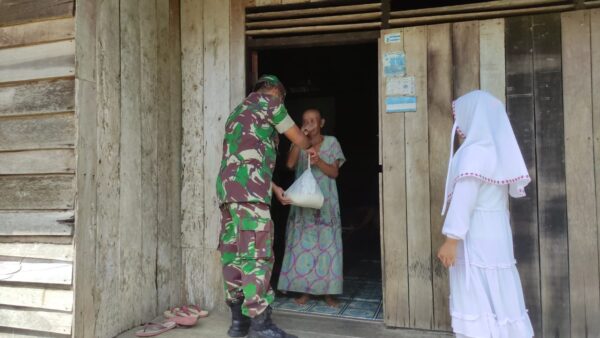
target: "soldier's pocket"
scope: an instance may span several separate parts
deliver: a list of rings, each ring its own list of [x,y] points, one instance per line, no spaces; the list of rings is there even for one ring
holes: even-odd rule
[[[272,257],[272,247],[273,235],[272,231],[262,231],[242,230],[239,232],[238,243],[238,252],[241,257],[246,259],[267,258]]]

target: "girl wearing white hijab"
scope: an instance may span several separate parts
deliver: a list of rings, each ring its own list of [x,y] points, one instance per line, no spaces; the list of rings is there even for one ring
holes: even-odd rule
[[[512,234],[509,221],[508,196],[517,198],[525,196],[524,188],[531,181],[503,104],[489,93],[482,91],[472,91],[453,102],[454,123],[450,147],[450,156],[443,214],[448,210],[442,232],[447,238],[438,251],[438,257],[449,270],[450,288],[450,308],[453,330],[459,338],[510,338],[533,337],[533,330],[525,306],[522,288],[513,252]],[[453,143],[456,132],[463,138],[463,143],[454,155]]]

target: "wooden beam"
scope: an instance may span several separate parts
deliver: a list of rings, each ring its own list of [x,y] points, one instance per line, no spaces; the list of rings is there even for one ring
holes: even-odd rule
[[[67,40],[65,41],[55,42],[15,48],[0,49],[0,83],[32,80],[46,78],[68,77],[75,75],[75,45],[73,40]]]
[[[73,211],[67,211],[43,212],[19,211],[0,211],[0,236],[71,236],[73,228],[73,222],[69,221],[73,216]]]
[[[36,0],[0,0],[0,26],[5,26],[28,22],[39,21],[70,17],[74,16],[75,0],[46,0],[42,1]]]
[[[306,17],[322,15],[367,12],[381,10],[381,4],[377,3],[372,4],[352,5],[343,6],[325,7],[307,9],[303,9],[283,11],[279,11],[258,13],[250,13],[246,15],[246,18],[251,21],[263,19],[278,19],[300,17]]]
[[[0,284],[0,304],[11,306],[25,307],[33,309],[41,309],[63,311],[69,312],[72,310],[73,298],[73,292],[70,290],[61,290],[36,287],[29,287],[6,285]]]
[[[391,12],[391,18],[404,18],[445,14],[462,13],[491,11],[529,7],[543,6],[559,4],[564,4],[566,0],[499,0],[497,1],[491,1],[480,3],[469,4],[461,5],[445,6],[430,8],[399,11]]]
[[[562,5],[521,9],[501,10],[487,12],[465,13],[457,14],[441,15],[417,17],[405,18],[400,18],[390,19],[390,25],[394,27],[419,25],[458,21],[462,21],[484,19],[497,18],[515,16],[529,15],[553,12],[569,11],[575,7],[571,4],[567,5]]]
[[[28,258],[8,257],[0,256],[0,280],[3,282],[16,282],[42,284],[47,284],[70,285],[72,280],[72,264],[68,262],[45,260]]]
[[[75,192],[74,175],[51,175],[29,176],[0,176],[0,209],[19,210],[70,209],[74,207]]]
[[[371,12],[373,13],[350,14],[346,15],[328,16],[293,19],[250,22],[246,23],[246,28],[251,29],[265,28],[288,27],[323,25],[343,23],[354,23],[364,21],[371,21],[380,19],[381,15],[381,12]]]
[[[0,307],[0,326],[10,328],[23,329],[69,335],[71,331],[72,315],[68,313],[37,310],[24,309],[8,307]]]
[[[15,257],[21,257],[43,259],[65,261],[73,261],[73,245],[69,244],[64,245],[43,243],[0,243],[0,256]]]
[[[37,150],[9,152],[0,152],[0,175],[15,175],[40,174],[75,173],[75,151],[72,149],[57,149],[53,150]]]
[[[374,31],[367,31],[347,33],[335,33],[311,35],[284,37],[248,39],[247,46],[252,49],[272,49],[279,48],[302,47],[329,46],[367,43],[372,42],[372,43],[376,42],[379,37],[379,31],[372,30]]]
[[[73,18],[65,18],[56,20],[37,22],[14,26],[0,27],[0,48],[15,47],[27,45],[51,42],[73,39],[75,34]]]
[[[382,24],[379,22],[375,22],[371,23],[346,24],[334,25],[322,25],[301,27],[285,28],[270,29],[252,30],[247,30],[246,34],[250,36],[256,36],[273,35],[284,34],[307,33],[330,32],[348,31],[359,30],[365,30],[379,28]]]
[[[57,80],[40,81],[14,85],[0,86],[0,117],[10,116],[27,115],[67,112],[75,109],[74,95],[75,95],[73,79],[61,79]]]
[[[75,122],[73,113],[65,113],[63,114],[41,115],[33,116],[4,118],[0,124],[0,151],[34,150],[37,149],[69,149],[74,148],[75,138]]]

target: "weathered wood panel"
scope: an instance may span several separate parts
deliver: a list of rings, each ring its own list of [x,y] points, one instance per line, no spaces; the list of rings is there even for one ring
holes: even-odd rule
[[[39,174],[62,173],[75,173],[75,157],[74,150],[70,149],[62,149],[60,150],[38,150],[10,152],[0,152],[0,175],[23,174]]]
[[[0,48],[15,47],[24,45],[37,44],[47,42],[51,42],[70,39],[74,38],[74,18],[37,22],[7,27],[0,27]]]
[[[66,148],[74,148],[75,134],[74,115],[70,113],[42,116],[30,116],[24,117],[4,118],[0,124],[0,151],[39,149]]]
[[[118,230],[119,252],[119,291],[120,295],[118,313],[128,313],[128,316],[121,316],[120,328],[132,327],[142,320],[141,315],[142,304],[153,299],[154,292],[143,296],[145,283],[140,273],[143,254],[141,237],[143,236],[142,223],[142,191],[141,182],[142,170],[141,166],[142,158],[141,148],[142,120],[140,107],[141,85],[140,25],[138,11],[140,4],[137,0],[120,1],[120,53],[121,81],[120,100],[121,104],[120,139],[120,158],[119,175],[120,185],[119,189],[120,207]],[[153,213],[155,209],[147,209],[147,213]],[[157,195],[144,197],[155,199]]]
[[[165,155],[161,160],[157,150],[160,145],[157,140],[157,129],[161,125],[157,121],[159,112],[164,112],[161,102],[164,96],[158,89],[164,81],[158,74],[158,60],[164,57],[157,49],[168,41],[158,41],[157,32],[162,30],[160,23],[167,14],[168,8],[161,7],[157,11],[157,3],[153,2],[142,5],[142,1],[138,1],[139,11],[140,58],[139,67],[140,81],[139,85],[140,93],[141,129],[141,223],[142,256],[140,269],[142,273],[141,288],[142,295],[145,299],[141,304],[141,312],[142,318],[151,318],[156,311],[157,303],[161,305],[159,309],[174,305],[157,302],[157,296],[160,298],[160,289],[164,282],[156,272],[161,263],[156,259],[161,250],[160,245],[161,240],[157,239],[157,223],[162,214],[169,211],[157,208],[157,200],[163,197],[157,186],[157,165],[168,159]],[[138,65],[134,62],[131,66]]]
[[[10,82],[31,80],[45,78],[66,77],[74,75],[75,57],[75,45],[73,40],[63,41],[16,48],[0,49],[0,82]]]
[[[94,82],[96,81],[96,43],[97,9],[97,0],[77,0],[77,14],[75,18],[76,32],[76,78]]]
[[[222,107],[230,107],[229,82],[230,78],[229,63],[230,58],[229,41],[230,36],[229,27],[229,17],[230,9],[229,2],[217,0],[205,0],[203,13],[204,31],[204,111],[204,173],[203,187],[204,191],[204,203],[203,246],[211,250],[217,249],[219,226],[213,226],[220,224],[220,213],[215,189],[216,179],[219,169],[219,159],[222,154],[222,143],[224,128],[224,122],[229,114],[229,110]],[[202,295],[200,299],[188,299],[189,301],[200,300],[209,304],[223,304],[221,294],[210,290],[221,290],[218,274],[212,273],[202,287],[205,291],[198,294]],[[205,271],[220,271],[220,266],[217,260],[204,260]]]
[[[571,337],[600,336],[600,305],[598,259],[598,237],[594,164],[592,103],[592,90],[590,77],[592,72],[590,38],[590,13],[586,11],[562,13],[562,36],[564,120],[565,137],[567,204],[569,231],[569,261],[571,316]]]
[[[75,192],[74,175],[41,175],[39,176],[0,176],[0,209],[8,210],[53,209],[72,209],[74,205]]]
[[[74,14],[75,0],[47,0],[43,1],[35,0],[2,0],[0,3],[0,26],[14,25],[19,23],[35,21],[41,21],[59,18],[72,17]]]
[[[282,3],[282,0],[255,0],[255,5],[258,6],[259,6],[278,5]]]
[[[380,87],[380,114],[382,122],[383,178],[383,219],[381,224],[384,267],[384,292],[385,296],[384,315],[386,325],[398,327],[410,327],[409,308],[408,252],[407,241],[406,179],[405,118],[404,114],[394,114],[386,113],[383,93],[385,93],[385,78],[382,77]],[[389,52],[403,50],[403,44],[382,44],[380,45],[382,56]],[[392,32],[404,33],[402,29],[382,31],[381,41],[383,41],[383,35]]]
[[[0,256],[21,257],[44,259],[67,261],[73,261],[73,246],[70,244],[66,245],[62,245],[42,243],[0,243]]]
[[[524,290],[526,305],[537,336],[541,331],[541,302],[539,268],[539,255],[537,205],[537,183],[535,125],[533,79],[534,72],[533,65],[533,38],[531,33],[532,17],[506,18],[506,65],[507,109],[511,123],[519,144],[532,181],[526,189],[527,196],[519,199],[511,199],[510,203],[511,215],[511,220],[513,227],[515,256],[518,263],[521,280]]]
[[[589,11],[590,17],[591,57],[591,64],[592,72],[591,76],[592,84],[592,104],[594,135],[594,157],[595,169],[596,191],[596,226],[597,237],[596,246],[596,252],[600,251],[600,187],[598,183],[600,180],[600,9],[596,9]],[[596,302],[593,315],[598,313],[600,305],[600,299],[596,298]],[[595,321],[592,332],[598,334],[598,330],[599,324]],[[600,284],[600,280],[596,282]]]
[[[73,229],[73,225],[65,221],[73,217],[73,211],[39,212],[23,211],[19,212],[15,211],[0,211],[0,236],[71,236]]]
[[[53,312],[37,310],[29,310],[6,307],[0,307],[0,326],[14,328],[49,332],[63,334],[71,334],[71,329],[72,315],[67,313],[59,312]]]
[[[538,213],[540,253],[540,278],[542,307],[541,328],[540,335],[546,337],[568,337],[570,333],[569,284],[568,260],[567,207],[565,184],[565,166],[564,119],[562,93],[561,37],[560,14],[555,14],[533,16],[534,86],[535,118],[538,197]]]
[[[21,258],[0,256],[0,279],[5,282],[19,282],[28,283],[49,284],[70,285],[72,280],[72,264],[69,262],[46,260],[27,258]]]
[[[74,81],[70,79],[43,81],[0,87],[0,117],[19,115],[28,115],[65,112],[74,110]]]
[[[76,178],[77,192],[75,227],[74,241],[76,250],[74,289],[77,296],[74,300],[74,317],[73,326],[74,336],[81,337],[89,337],[94,335],[95,323],[95,299],[93,294],[96,275],[96,175],[97,154],[96,129],[97,118],[96,105],[96,83],[77,78],[76,83],[76,101],[78,121],[78,149]]]
[[[169,159],[171,165],[168,178],[169,184],[169,213],[171,220],[171,260],[169,268],[171,273],[170,284],[163,285],[170,290],[170,304],[180,304],[183,300],[182,252],[181,245],[181,179],[182,167],[181,163],[182,153],[182,80],[181,47],[181,21],[180,16],[181,8],[180,0],[170,0],[169,17],[170,75],[170,125],[170,146]]]
[[[245,27],[245,12],[244,1],[231,1],[230,28],[230,110],[233,110],[241,101],[245,97],[246,71]]]
[[[182,0],[181,9],[182,81],[183,85],[182,106],[182,175],[181,208],[182,221],[181,226],[182,260],[184,276],[185,296],[186,300],[201,299],[206,284],[204,272],[207,268],[203,247],[204,205],[204,152],[203,148],[204,140],[204,77],[204,25],[196,19],[204,17],[204,1]]]
[[[427,83],[427,27],[417,27],[415,28],[406,28],[403,33],[407,76],[415,76],[415,87],[417,99],[417,113],[406,113],[405,120],[406,174],[407,179],[406,184],[407,204],[407,230],[409,294],[410,318],[411,327],[426,329],[431,329],[433,321],[433,308],[431,254],[430,200],[429,161]]]
[[[481,89],[489,92],[506,104],[505,62],[505,23],[504,19],[493,19],[489,20],[480,21],[479,25],[480,67],[480,81]]]
[[[0,285],[0,294],[1,304],[4,305],[33,308],[45,309],[49,310],[68,311],[72,311],[73,296],[73,292],[69,290],[57,290],[44,288],[12,286],[8,285]]]
[[[119,270],[120,271],[119,249],[118,242],[114,240],[119,237],[120,193],[120,175],[119,177],[121,120],[120,103],[120,45],[114,41],[119,41],[120,37],[119,0],[110,0],[97,2],[97,42],[96,46],[98,95],[97,110],[97,152],[98,161],[96,178],[97,184],[97,200],[96,267],[96,276],[103,276],[95,280],[96,325],[95,330],[95,336],[108,337],[114,336],[126,328],[122,326],[121,314],[118,310],[121,298]]]
[[[428,45],[427,68],[428,78],[427,85],[429,133],[430,212],[431,222],[431,245],[433,261],[433,307],[434,315],[433,328],[439,330],[450,330],[448,275],[447,271],[436,257],[437,251],[445,239],[441,232],[443,221],[441,210],[443,204],[445,185],[445,181],[449,155],[449,140],[453,122],[451,104],[453,97],[453,70],[451,36],[451,24],[446,24],[428,26]]]
[[[452,34],[454,70],[454,97],[457,98],[473,90],[479,89],[480,85],[480,70],[479,21],[470,21],[466,22],[456,23],[452,25],[453,35]]]

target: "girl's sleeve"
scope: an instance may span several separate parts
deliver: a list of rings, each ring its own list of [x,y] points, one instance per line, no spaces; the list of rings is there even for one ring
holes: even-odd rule
[[[452,198],[442,230],[442,233],[447,236],[456,239],[464,239],[469,229],[471,218],[471,216],[476,205],[478,193],[482,182],[474,178],[466,178],[458,181],[455,186]]]
[[[332,152],[331,150],[332,156],[332,162],[338,161],[339,165],[337,166],[341,167],[344,164],[346,160],[345,156],[342,151],[341,146],[336,137],[333,139]]]

